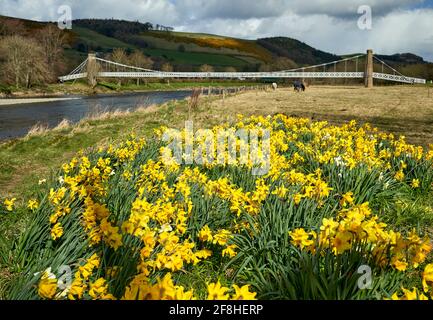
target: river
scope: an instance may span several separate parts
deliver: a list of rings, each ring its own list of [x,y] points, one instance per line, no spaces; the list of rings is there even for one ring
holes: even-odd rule
[[[76,123],[84,118],[101,112],[119,110],[133,110],[139,107],[165,103],[167,101],[184,99],[191,95],[191,91],[164,91],[160,92],[153,92],[137,93],[117,95],[100,95],[80,97],[74,97],[74,99],[66,100],[32,103],[8,105],[0,105],[0,140],[5,140],[25,136],[32,127],[37,124],[47,125],[50,129],[56,127],[62,120],[66,119],[73,123]]]

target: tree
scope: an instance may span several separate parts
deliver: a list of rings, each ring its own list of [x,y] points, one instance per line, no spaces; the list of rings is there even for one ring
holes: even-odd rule
[[[128,62],[128,57],[126,53],[125,49],[121,48],[118,48],[114,49],[111,56],[111,60],[118,63],[123,64],[127,64]]]
[[[165,72],[173,72],[173,66],[169,63],[164,63],[161,68],[162,71]]]
[[[293,69],[297,68],[297,64],[292,60],[288,58],[284,57],[278,57],[272,65],[272,70],[275,71],[280,71]]]
[[[259,72],[268,72],[272,71],[272,66],[269,64],[260,64],[259,68],[258,69]]]
[[[200,65],[199,71],[202,72],[214,72],[214,68],[212,66],[205,64],[201,66]]]
[[[224,70],[224,72],[230,73],[234,73],[238,71],[237,70],[235,67],[226,67]]]
[[[23,86],[29,88],[36,83],[43,83],[52,78],[52,74],[47,63],[46,62],[43,48],[35,40],[21,37],[21,36],[14,35],[3,38],[0,42],[0,54],[3,58],[3,62],[1,68],[3,71],[3,76],[6,82],[13,84],[17,87]]]
[[[1,17],[0,18],[0,37],[4,36],[19,35],[23,35],[26,31],[24,26],[22,22],[18,20]]]
[[[283,71],[297,68],[297,64],[292,60],[288,58],[284,57],[279,57],[275,59],[275,61],[271,64],[261,64],[259,68],[259,72],[260,72]]]
[[[55,26],[50,24],[44,28],[39,31],[37,37],[41,46],[42,46],[45,57],[45,62],[54,69],[56,73],[64,71],[63,58],[63,48],[66,43],[66,33],[62,30]]]
[[[144,55],[141,51],[137,50],[136,50],[128,57],[129,63],[131,63],[132,66],[138,67],[146,69],[150,69],[152,68],[154,63],[152,59]]]
[[[129,61],[131,64],[133,66],[145,69],[150,69],[152,68],[154,63],[152,59],[148,57],[146,57],[141,51],[135,50],[129,57]],[[140,81],[137,77],[137,85],[139,85]]]

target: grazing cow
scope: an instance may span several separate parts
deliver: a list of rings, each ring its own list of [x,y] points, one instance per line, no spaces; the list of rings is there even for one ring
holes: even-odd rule
[[[295,81],[293,84],[294,88],[294,91],[298,92],[298,93],[302,91],[303,93],[306,89],[306,88],[303,82],[299,81]]]
[[[277,83],[273,83],[272,86],[273,90],[276,91],[278,87]]]

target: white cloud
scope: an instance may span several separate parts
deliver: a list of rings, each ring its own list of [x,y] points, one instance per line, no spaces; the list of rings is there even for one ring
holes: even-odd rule
[[[402,52],[414,52],[433,62],[433,9],[416,9],[412,8],[431,2],[426,0],[265,0],[258,1],[244,0],[91,0],[0,0],[0,14],[39,20],[57,20],[57,7],[63,4],[71,4],[74,18],[116,18],[130,20],[148,21],[176,27],[176,30],[212,33],[252,39],[271,36],[288,36],[305,42],[319,49],[339,54],[364,51],[368,48],[373,48],[377,52],[387,54]],[[357,26],[358,15],[357,10],[359,5],[371,5],[373,12],[373,29],[369,31],[359,30]]]

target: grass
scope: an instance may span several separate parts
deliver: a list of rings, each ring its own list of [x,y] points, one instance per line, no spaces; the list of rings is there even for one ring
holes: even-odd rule
[[[310,86],[304,94],[296,94],[290,89],[277,90],[276,92],[251,92],[227,99],[225,105],[221,106],[215,103],[211,109],[209,116],[216,116],[222,112],[231,113],[232,106],[236,106],[236,112],[248,114],[269,114],[282,113],[290,115],[328,121],[334,124],[340,124],[347,121],[356,120],[360,123],[369,123],[385,131],[399,135],[405,136],[410,143],[426,146],[433,143],[433,90],[427,86],[411,86],[399,85],[386,87],[376,87],[370,90],[359,86],[341,86],[337,87],[325,86]]]
[[[309,117],[319,120],[328,120],[334,123],[341,123],[347,120],[355,119],[362,123],[368,122],[390,132],[406,135],[409,141],[426,146],[433,142],[433,129],[431,129],[433,110],[433,96],[429,96],[425,87],[398,86],[377,88],[370,90],[359,87],[311,87],[303,94],[295,94],[289,89],[280,89],[275,92],[267,91],[248,92],[228,97],[224,101],[214,97],[201,99],[199,106],[192,115],[195,127],[209,127],[224,122],[233,122],[237,114],[254,115],[283,113],[287,115]],[[34,197],[42,189],[37,183],[42,179],[49,179],[61,165],[82,150],[93,150],[98,147],[121,141],[132,132],[140,136],[148,136],[155,127],[163,126],[181,128],[188,117],[188,101],[178,101],[130,113],[119,114],[115,117],[106,116],[84,120],[73,126],[66,126],[61,129],[47,131],[40,134],[0,144],[0,199],[15,196],[25,200]],[[10,251],[14,242],[26,228],[31,217],[25,209],[17,211],[13,216],[0,216],[0,298],[4,297],[4,288],[15,267]],[[402,199],[400,204],[390,211],[386,219],[400,227],[421,225],[431,235],[433,228],[433,202],[430,196],[414,194]],[[24,207],[25,203],[21,202],[18,206]]]
[[[181,52],[176,50],[160,49],[144,49],[143,51],[148,55],[152,57],[160,57],[167,59],[176,64],[183,65],[191,65],[196,66],[200,65],[207,64],[215,66],[225,66],[242,67],[248,64],[247,62],[241,59],[228,55],[207,53],[195,52]]]
[[[114,48],[135,49],[136,47],[130,44],[126,43],[114,38],[105,36],[99,33],[86,28],[74,27],[73,32],[77,34],[81,40],[83,40],[88,46],[99,47],[104,51],[108,51]]]

